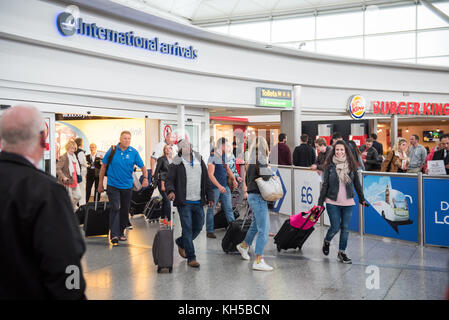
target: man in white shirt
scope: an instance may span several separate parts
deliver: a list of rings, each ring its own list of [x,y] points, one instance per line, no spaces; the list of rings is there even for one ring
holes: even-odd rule
[[[172,160],[178,153],[178,147],[173,143],[176,141],[176,137],[174,133],[172,131],[171,133],[167,133],[165,137],[165,140],[157,144],[152,153],[150,161],[151,173],[153,177],[155,171],[157,160],[160,157],[164,155],[163,152],[164,147],[168,144],[172,147]]]

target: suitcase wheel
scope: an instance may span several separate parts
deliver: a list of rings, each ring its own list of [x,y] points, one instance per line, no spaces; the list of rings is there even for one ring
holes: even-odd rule
[[[281,250],[281,248],[278,244],[277,246],[277,251],[280,252]]]

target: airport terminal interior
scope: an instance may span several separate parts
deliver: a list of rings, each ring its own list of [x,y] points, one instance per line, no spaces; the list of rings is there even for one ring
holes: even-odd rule
[[[168,226],[158,219],[160,192],[153,183],[152,192],[131,191],[130,228],[126,229],[127,239],[114,244],[109,237],[109,219],[98,228],[104,231],[85,235],[90,216],[80,211],[94,208],[94,187],[86,199],[85,181],[80,180],[81,200],[72,204],[86,250],[81,262],[86,283],[85,296],[92,300],[449,300],[449,79],[449,0],[96,0],[0,0],[0,117],[15,105],[32,105],[41,112],[45,121],[45,149],[37,168],[58,179],[57,168],[73,140],[81,138],[86,156],[94,143],[96,155],[102,159],[124,134],[130,136],[130,150],[139,156],[147,170],[153,169],[166,144],[190,143],[207,164],[220,138],[226,138],[226,154],[235,156],[236,177],[243,178],[253,140],[263,137],[276,161],[269,160],[277,189],[276,200],[266,200],[270,233],[262,254],[272,271],[254,270],[256,236],[247,262],[238,251],[224,252],[221,242],[231,227],[217,228],[213,239],[204,224],[194,243],[198,267],[189,266],[174,243],[172,268],[159,270],[154,261],[155,236]],[[321,166],[340,138],[350,145],[359,167],[349,179],[358,180],[366,202],[358,204],[360,193],[355,192],[350,219],[346,253],[353,263],[345,263],[339,251],[339,233],[331,240],[329,256],[323,255],[323,243],[331,224],[328,197],[325,212],[318,218],[305,216],[317,208],[325,177]],[[274,239],[284,226],[307,233],[301,248],[281,250]],[[244,220],[246,209],[242,182],[232,203]],[[182,235],[180,213],[172,204],[174,239]],[[305,166],[296,152],[307,145],[314,159]],[[416,140],[426,158],[414,167],[410,161],[410,149],[416,158]],[[292,225],[295,217],[314,222],[308,229]],[[135,178],[143,182],[145,174],[135,162]],[[365,163],[375,148],[375,167]],[[290,151],[288,164],[280,160],[287,147]],[[99,206],[111,200],[102,193]],[[143,215],[152,212],[158,216],[150,221]],[[72,200],[74,187],[66,186]]]
[[[349,266],[337,261],[338,235],[332,242],[329,255],[325,257],[321,250],[327,227],[318,226],[301,250],[290,250],[278,252],[272,237],[269,239],[264,252],[265,260],[276,269],[272,273],[251,270],[252,261],[244,261],[238,252],[226,254],[220,245],[225,233],[225,229],[216,230],[217,239],[207,238],[204,229],[195,241],[195,248],[198,261],[201,265],[199,269],[189,267],[185,259],[180,257],[175,246],[173,273],[158,273],[152,257],[152,243],[159,226],[153,223],[148,223],[141,214],[131,219],[134,228],[128,232],[129,240],[113,248],[108,245],[107,239],[103,237],[86,239],[87,250],[82,264],[87,284],[86,296],[90,299],[114,299],[137,300],[142,299],[171,300],[327,300],[444,300],[447,281],[448,248],[434,247],[418,247],[413,244],[350,233],[347,252],[353,261]],[[270,230],[275,234],[287,217],[277,214],[270,214]],[[175,238],[181,234],[178,215],[175,213]],[[368,278],[374,271],[379,272],[379,281],[378,286]],[[250,255],[254,255],[254,246]]]

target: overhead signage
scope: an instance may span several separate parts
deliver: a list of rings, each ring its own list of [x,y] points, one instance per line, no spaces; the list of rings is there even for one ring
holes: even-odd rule
[[[358,95],[354,95],[349,98],[348,105],[348,110],[350,114],[353,119],[358,120],[362,118],[365,114],[366,110],[366,102],[364,98],[362,96]]]
[[[396,114],[399,115],[438,115],[442,116],[444,115],[449,116],[449,103],[424,103],[416,102],[394,101],[372,101],[373,110],[373,114],[392,115]]]
[[[63,12],[58,15],[56,20],[57,28],[61,34],[66,37],[77,35],[89,36],[95,39],[102,40],[146,50],[153,52],[180,57],[193,60],[198,59],[198,50],[191,46],[182,46],[177,42],[171,43],[161,42],[159,38],[157,37],[148,38],[135,35],[133,31],[123,32],[118,31],[108,28],[97,26],[96,23],[85,23],[82,18],[75,19],[75,18],[70,12]]]
[[[288,90],[272,88],[268,88],[256,87],[256,105],[263,107],[275,107],[292,108],[292,91]]]

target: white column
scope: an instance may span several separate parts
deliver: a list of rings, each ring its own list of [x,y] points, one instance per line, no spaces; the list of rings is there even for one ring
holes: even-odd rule
[[[201,129],[201,148],[200,153],[205,160],[206,162],[210,155],[210,135],[211,137],[210,128],[210,118],[209,109],[203,109],[204,113],[204,116],[202,121],[200,131]]]
[[[178,140],[186,138],[185,137],[185,119],[186,121],[185,114],[185,106],[183,105],[178,105],[177,108],[177,115],[178,113],[177,122]]]
[[[391,116],[390,125],[390,140],[391,148],[393,148],[398,137],[398,117],[396,114]]]
[[[294,104],[293,112],[293,116],[294,120],[293,123],[294,143],[297,147],[300,143],[300,137],[302,133],[301,116],[301,102],[300,104],[301,98],[301,86],[298,85],[293,87],[293,106]]]

